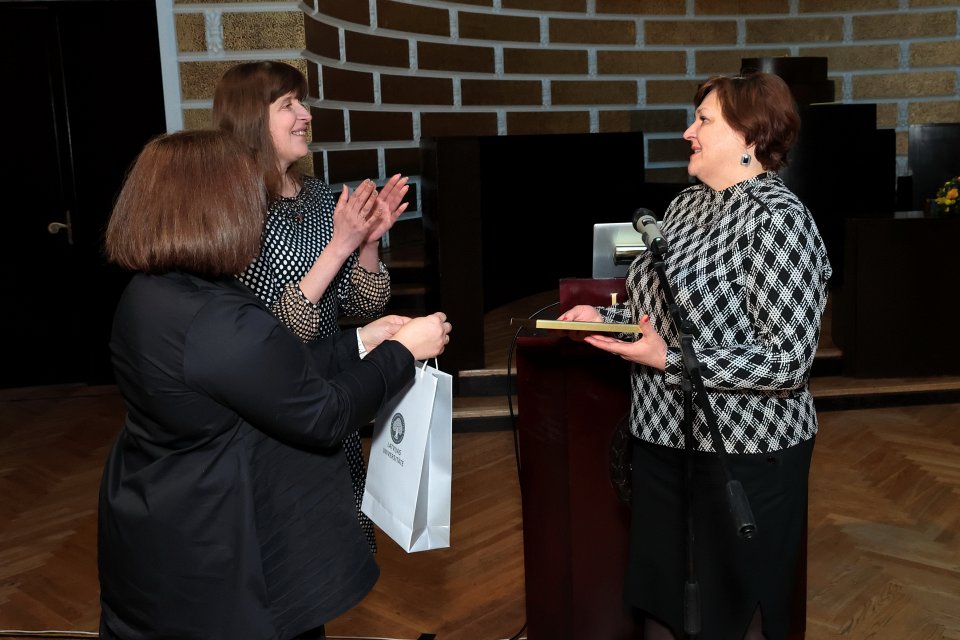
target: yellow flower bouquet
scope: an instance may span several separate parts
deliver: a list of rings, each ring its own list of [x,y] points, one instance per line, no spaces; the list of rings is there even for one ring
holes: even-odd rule
[[[947,180],[938,190],[935,198],[929,201],[930,213],[933,216],[940,216],[957,215],[960,211],[960,204],[957,203],[960,198],[960,176],[954,176]]]

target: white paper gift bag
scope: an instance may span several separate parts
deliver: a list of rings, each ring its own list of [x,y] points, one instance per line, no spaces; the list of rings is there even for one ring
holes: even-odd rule
[[[413,380],[380,410],[375,421],[361,510],[378,526],[408,552],[450,547],[450,514],[452,459],[452,376],[424,363],[418,367]]]

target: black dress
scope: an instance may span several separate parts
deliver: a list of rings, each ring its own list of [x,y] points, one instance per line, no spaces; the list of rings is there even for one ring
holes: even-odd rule
[[[349,472],[339,444],[343,438],[373,418],[379,406],[410,380],[414,358],[399,342],[387,341],[360,361],[354,331],[306,345],[289,332],[247,289],[234,280],[215,282],[173,272],[162,276],[135,275],[118,305],[111,344],[117,381],[128,408],[124,425],[106,463],[101,486],[98,542],[102,613],[101,637],[285,640],[314,629],[359,603],[380,575],[356,518]],[[287,473],[279,477],[257,460],[266,453],[285,458]]]

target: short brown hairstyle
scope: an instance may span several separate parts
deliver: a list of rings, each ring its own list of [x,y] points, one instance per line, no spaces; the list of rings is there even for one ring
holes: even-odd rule
[[[693,104],[698,107],[709,93],[716,91],[723,117],[731,127],[742,135],[748,145],[755,145],[755,156],[765,169],[777,171],[787,164],[787,155],[799,132],[800,121],[795,102],[788,86],[778,75],[763,72],[755,72],[735,77],[714,76],[699,86]]]
[[[140,153],[128,175],[114,207],[106,230],[105,251],[109,261],[125,268],[153,274],[181,270],[212,278],[237,274],[247,267],[259,253],[266,212],[266,197],[262,179],[246,146],[233,135],[222,131],[186,131],[160,136],[150,141]]]
[[[226,71],[216,85],[213,103],[213,122],[215,127],[232,132],[245,142],[253,152],[271,198],[279,197],[282,186],[283,176],[280,172],[278,159],[269,130],[269,105],[281,97],[292,92],[302,101],[307,96],[307,81],[299,70],[288,64],[275,61],[261,61],[237,64]],[[292,165],[287,172],[298,184],[302,182],[302,177]]]

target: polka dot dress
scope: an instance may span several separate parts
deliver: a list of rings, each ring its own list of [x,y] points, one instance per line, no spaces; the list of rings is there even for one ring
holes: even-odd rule
[[[380,263],[378,273],[369,273],[357,263],[357,252],[351,255],[317,304],[313,304],[300,290],[298,284],[332,238],[335,200],[332,190],[321,180],[306,176],[300,192],[293,198],[277,198],[269,208],[261,254],[238,278],[258,295],[280,320],[302,339],[308,342],[327,337],[339,331],[337,319],[340,312],[368,319],[381,315],[390,295],[390,280],[384,264]],[[355,432],[342,441],[353,484],[358,517],[371,549],[376,550],[375,534],[372,523],[360,510],[366,473],[359,437]]]

